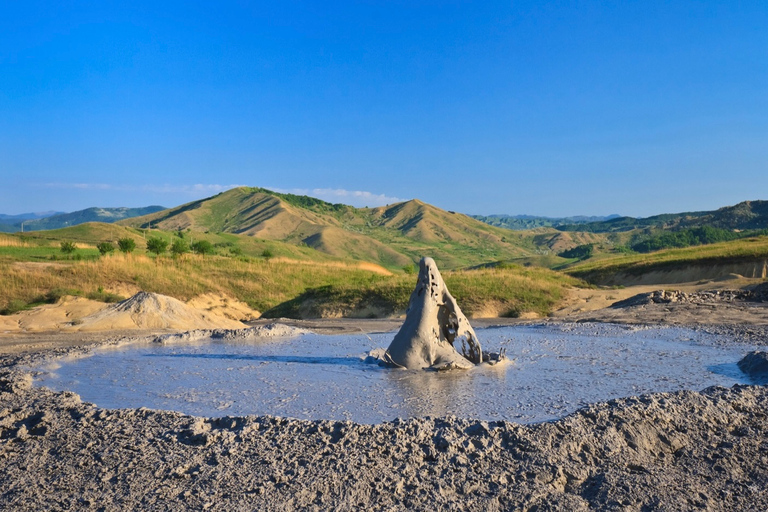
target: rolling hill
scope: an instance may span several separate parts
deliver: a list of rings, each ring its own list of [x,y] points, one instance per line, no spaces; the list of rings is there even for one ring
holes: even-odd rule
[[[356,208],[346,205],[328,203],[311,197],[277,193],[259,188],[239,187],[214,196],[151,214],[121,221],[122,225],[138,228],[154,228],[173,231],[188,230],[195,232],[224,232],[308,246],[330,255],[376,262],[389,267],[403,266],[416,261],[423,255],[430,254],[445,268],[457,268],[497,260],[505,260],[529,256],[537,251],[530,236],[491,226],[459,213],[445,211],[418,200],[414,200],[376,208]]]

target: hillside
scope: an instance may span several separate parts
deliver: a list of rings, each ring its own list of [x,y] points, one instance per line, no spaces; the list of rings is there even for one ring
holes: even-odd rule
[[[161,206],[151,206],[139,208],[103,208],[95,207],[69,213],[59,213],[49,216],[29,218],[30,214],[19,216],[1,216],[0,221],[0,232],[14,232],[22,230],[23,221],[23,232],[58,229],[93,222],[112,223],[124,219],[153,213],[165,209]]]
[[[768,236],[760,236],[700,246],[660,250],[649,254],[606,255],[574,264],[565,269],[565,273],[585,280],[594,284],[611,286],[618,285],[627,286],[644,284],[677,283],[742,277],[753,279],[768,279]]]
[[[417,200],[413,200],[384,207],[360,209],[345,205],[328,203],[311,197],[276,193],[260,188],[239,187],[215,196],[144,216],[121,221],[122,225],[143,228],[150,227],[169,231],[216,232],[231,233],[307,246],[330,255],[376,262],[389,267],[399,267],[416,261],[425,254],[432,255],[444,268],[457,268],[490,261],[530,256],[536,249],[529,236],[488,225],[459,213],[445,211]]]
[[[562,217],[558,218],[527,215],[472,215],[471,217],[493,226],[514,230],[529,230],[544,227],[552,227],[566,225],[570,225],[601,222],[621,217],[618,214],[604,216],[582,216]]]
[[[731,206],[726,206],[714,211],[689,212],[657,215],[645,218],[621,217],[599,222],[561,224],[554,227],[563,231],[576,231],[600,233],[605,233],[629,231],[635,229],[654,228],[668,230],[675,230],[708,226],[716,228],[732,230],[752,230],[768,228],[768,201],[757,200],[744,202]]]

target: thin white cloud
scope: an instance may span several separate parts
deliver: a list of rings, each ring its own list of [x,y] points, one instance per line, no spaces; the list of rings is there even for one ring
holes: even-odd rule
[[[321,188],[307,189],[295,188],[291,189],[269,188],[269,190],[282,193],[288,193],[298,195],[306,195],[334,203],[341,203],[359,207],[369,206],[370,207],[381,206],[404,201],[404,199],[383,194],[377,194],[366,191],[353,191],[342,189]]]
[[[64,183],[54,182],[42,184],[44,188],[87,190],[102,190],[136,192],[147,192],[161,194],[185,194],[190,195],[213,194],[219,193],[242,185],[201,184],[185,185],[172,185],[168,184],[160,185],[143,185],[139,186],[119,184],[91,183]]]
[[[180,195],[192,196],[196,198],[220,193],[243,185],[202,184],[182,185],[163,184],[159,185],[136,185],[97,183],[73,183],[51,182],[38,185],[46,188],[57,189],[103,191],[132,192],[141,192],[157,194]],[[275,192],[309,196],[333,203],[341,203],[359,207],[376,207],[404,201],[400,198],[383,194],[378,194],[367,191],[348,190],[337,188],[299,188],[285,189],[273,187],[264,187]]]

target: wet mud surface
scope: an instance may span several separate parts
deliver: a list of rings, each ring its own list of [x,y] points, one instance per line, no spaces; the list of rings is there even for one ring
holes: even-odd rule
[[[218,415],[212,419],[140,408],[111,409],[94,406],[72,392],[56,392],[33,386],[30,369],[56,357],[81,354],[80,347],[0,356],[0,503],[5,510],[126,510],[130,509],[287,510],[454,510],[768,510],[768,388],[761,386],[712,387],[704,390],[648,394],[591,404],[560,420],[528,425],[452,417],[401,420],[372,425],[346,421],[294,420],[269,416]],[[714,345],[735,348],[766,341],[765,327],[751,326],[747,331],[719,326],[706,329],[718,339]]]
[[[397,418],[454,416],[486,420],[504,420],[527,423],[558,419],[590,403],[645,393],[703,389],[709,386],[753,383],[735,363],[755,347],[747,344],[727,344],[728,339],[680,327],[643,328],[602,324],[539,325],[477,329],[483,344],[492,349],[506,348],[511,363],[497,366],[482,365],[469,370],[441,372],[384,368],[364,361],[367,350],[388,345],[392,333],[323,336],[309,333],[293,338],[222,341],[211,339],[185,344],[148,344],[96,351],[92,356],[54,364],[36,382],[59,391],[74,391],[85,400],[107,408],[143,407],[171,410],[199,416],[264,414],[303,419],[349,420],[362,423],[379,423]]]

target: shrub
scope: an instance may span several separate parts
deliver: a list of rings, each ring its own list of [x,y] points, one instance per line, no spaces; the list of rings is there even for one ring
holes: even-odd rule
[[[147,240],[147,250],[153,253],[157,256],[159,256],[167,250],[168,246],[168,241],[158,237],[152,237]]]
[[[175,239],[171,246],[170,250],[173,255],[177,257],[189,252],[190,250],[189,244],[183,239]]]
[[[102,242],[97,245],[97,248],[102,256],[106,255],[114,251],[115,249],[114,245],[110,242]]]
[[[127,238],[118,239],[118,247],[120,251],[127,254],[133,252],[136,247],[135,241],[131,238]]]
[[[205,240],[199,240],[190,245],[191,250],[197,254],[201,255],[212,254],[214,251],[214,247],[209,241]]]
[[[70,254],[73,253],[77,249],[76,245],[72,242],[68,241],[63,241],[65,242],[61,242],[60,247],[62,252],[66,254]]]
[[[28,309],[27,303],[21,300],[17,299],[13,299],[9,301],[6,307],[0,310],[0,315],[11,315],[17,313],[26,309]]]
[[[269,249],[264,249],[261,254],[262,257],[268,260],[273,257],[274,257],[274,253]]]
[[[89,299],[107,303],[114,303],[123,301],[125,298],[119,295],[109,292],[105,291],[102,286],[99,286],[97,291],[89,293],[85,296]]]

